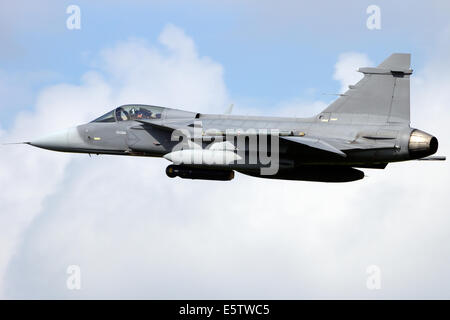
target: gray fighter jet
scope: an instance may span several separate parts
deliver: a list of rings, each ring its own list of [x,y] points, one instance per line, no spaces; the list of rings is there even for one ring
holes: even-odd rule
[[[172,162],[165,171],[168,176],[194,179],[233,180],[234,171],[257,177],[281,179],[329,182],[344,182],[362,179],[365,173],[355,168],[371,168],[384,169],[388,163],[410,160],[445,160],[445,157],[429,157],[438,150],[438,140],[428,133],[410,127],[410,54],[395,53],[375,68],[364,67],[357,70],[365,75],[357,84],[349,86],[348,90],[318,115],[308,118],[294,118],[205,114],[155,106],[136,104],[122,105],[95,120],[43,138],[25,142],[33,146],[56,151],[97,154],[162,157]]]

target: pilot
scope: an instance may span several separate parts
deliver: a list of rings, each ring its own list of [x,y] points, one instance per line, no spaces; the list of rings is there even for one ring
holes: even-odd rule
[[[146,110],[145,114],[145,118],[147,119],[151,119],[154,118],[154,114],[149,110]]]
[[[128,112],[124,110],[122,110],[122,114],[121,117],[122,115],[122,120],[125,121],[129,120],[130,118]]]
[[[129,115],[127,111],[125,111],[122,107],[118,107],[116,111],[116,117],[118,121],[125,121],[129,120]]]

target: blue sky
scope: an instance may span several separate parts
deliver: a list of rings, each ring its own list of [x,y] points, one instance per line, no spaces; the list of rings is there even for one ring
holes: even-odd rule
[[[226,2],[186,1],[43,1],[39,4],[22,5],[3,3],[5,18],[3,24],[7,24],[7,50],[0,54],[0,71],[13,85],[18,82],[24,87],[20,97],[8,96],[0,104],[1,125],[8,128],[13,114],[32,105],[39,90],[48,85],[63,82],[79,84],[81,75],[92,68],[99,51],[131,38],[142,38],[154,45],[159,34],[167,23],[175,24],[194,39],[200,55],[209,57],[223,66],[226,85],[232,100],[241,101],[251,101],[258,108],[271,108],[278,102],[300,97],[306,100],[325,99],[320,94],[337,92],[340,84],[332,79],[333,69],[339,54],[347,51],[366,52],[374,63],[378,63],[392,52],[412,52],[414,67],[420,68],[425,57],[431,54],[436,37],[435,33],[429,31],[431,27],[440,28],[442,23],[442,4],[399,3],[393,4],[388,1],[378,1],[382,14],[382,30],[367,30],[366,25],[366,9],[371,1],[350,1],[337,3],[318,1],[313,4],[307,2],[233,1]],[[81,9],[82,30],[68,30],[65,23],[68,16],[66,9],[69,4],[78,4]]]

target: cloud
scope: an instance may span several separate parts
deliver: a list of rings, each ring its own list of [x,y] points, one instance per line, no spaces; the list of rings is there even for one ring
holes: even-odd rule
[[[43,150],[31,150],[25,145],[16,145],[12,146],[2,146],[0,161],[0,184],[4,187],[0,196],[1,209],[0,214],[0,235],[2,246],[0,258],[0,274],[3,275],[6,267],[21,240],[23,233],[43,208],[44,200],[59,188],[67,165],[71,159],[70,155],[48,153]],[[98,102],[105,99],[108,94],[107,90],[101,80],[92,75],[86,75],[84,82],[80,86],[68,85],[60,85],[46,89],[40,96],[37,102],[35,111],[22,112],[17,117],[13,128],[1,135],[2,141],[27,141],[33,137],[73,125],[77,121],[83,121],[89,113],[99,109]],[[5,288],[2,284],[5,279],[0,279],[0,289]]]
[[[111,78],[112,83],[121,89],[113,96],[118,103],[123,103],[152,101],[152,104],[183,108],[194,111],[205,112],[223,112],[228,103],[228,97],[223,78],[223,67],[209,58],[199,56],[192,39],[186,36],[182,30],[172,25],[168,25],[161,33],[158,40],[162,47],[149,47],[145,41],[134,39],[102,51],[99,65],[103,72]]]
[[[191,39],[184,35],[183,31],[173,26],[167,26],[160,35],[161,46],[149,45],[140,40],[131,40],[119,43],[113,48],[107,49],[98,56],[102,67],[86,72],[83,76],[79,85],[67,84],[55,85],[42,90],[37,99],[34,110],[19,113],[12,128],[2,133],[2,141],[26,141],[37,136],[92,120],[120,103],[131,101],[145,103],[149,101],[166,105],[179,105],[183,102],[196,110],[204,110],[218,108],[226,102],[226,92],[222,77],[221,66],[209,59],[198,55]],[[0,289],[4,289],[4,274],[7,266],[33,221],[46,214],[45,205],[58,190],[67,191],[64,180],[68,173],[68,166],[76,156],[48,152],[23,146],[2,146],[2,155],[0,159],[0,184],[5,187],[0,197],[0,234],[2,246],[0,257]],[[131,60],[132,64],[123,63]]]
[[[1,185],[9,186],[0,197],[2,205],[0,227],[3,279],[2,286],[5,298],[254,298],[448,298],[450,294],[446,269],[450,261],[448,228],[450,221],[447,210],[450,204],[446,189],[450,177],[447,163],[414,163],[389,165],[386,170],[367,170],[368,178],[349,184],[329,184],[256,179],[238,174],[232,182],[194,181],[167,178],[164,173],[167,162],[161,159],[58,154],[24,147],[2,152],[0,178]],[[2,138],[28,136],[89,120],[113,105],[135,99],[139,101],[190,105],[201,111],[223,110],[228,103],[222,67],[211,59],[199,56],[193,41],[178,28],[169,25],[161,34],[158,46],[139,40],[130,40],[103,51],[97,60],[98,70],[87,72],[79,85],[64,84],[47,88],[39,97],[34,113],[21,113],[11,131],[6,132]],[[433,77],[435,67],[430,63],[430,70],[422,72],[413,86],[414,111],[422,119],[415,124],[433,129],[444,142],[441,146],[444,153],[449,150],[445,120],[449,112],[445,105],[449,97],[444,82]],[[356,57],[367,59],[364,54],[341,55],[337,64],[338,80],[347,83]],[[380,266],[382,273],[382,291],[369,291],[366,287],[366,267],[373,264]],[[66,288],[66,267],[73,264],[81,266],[81,291],[71,291]],[[280,104],[289,113],[304,106],[303,102],[295,100]],[[322,109],[323,105],[318,101],[313,108]]]
[[[333,75],[333,78],[341,83],[341,93],[345,92],[348,88],[349,85],[353,85],[363,78],[362,74],[357,72],[358,68],[363,67],[368,67],[373,66],[373,62],[370,60],[366,54],[355,52],[348,52],[340,55],[336,64],[335,65],[335,71]]]

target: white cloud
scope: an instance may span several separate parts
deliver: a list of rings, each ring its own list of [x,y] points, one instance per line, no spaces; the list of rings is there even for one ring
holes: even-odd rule
[[[192,40],[182,30],[168,24],[159,37],[159,41],[163,48],[150,47],[142,40],[132,40],[126,43],[121,43],[114,47],[104,50],[101,55],[102,62],[99,63],[104,71],[121,90],[114,95],[115,99],[120,103],[129,103],[133,101],[152,101],[152,104],[183,108],[194,111],[223,112],[228,104],[226,88],[223,79],[223,70],[221,65],[206,57],[199,56]]]
[[[30,150],[30,146],[20,145],[2,146],[2,151],[0,159],[0,184],[4,187],[0,196],[1,209],[0,214],[0,236],[2,247],[0,258],[0,275],[4,275],[5,269],[30,222],[39,214],[43,207],[45,199],[59,188],[67,165],[71,159],[70,155],[46,152],[42,150]],[[73,125],[87,119],[86,115],[99,110],[99,106],[103,105],[108,93],[104,83],[92,74],[87,74],[83,84],[79,86],[69,85],[61,85],[48,88],[40,95],[34,112],[23,112],[18,115],[12,129],[2,135],[2,141],[29,141],[30,138]],[[3,283],[4,279],[0,278],[0,289],[4,289]]]
[[[27,141],[34,137],[91,120],[122,102],[146,102],[150,101],[167,105],[179,105],[183,102],[198,111],[217,108],[226,103],[226,92],[222,77],[221,66],[207,58],[198,56],[192,41],[183,31],[173,26],[167,26],[160,36],[162,47],[148,45],[139,40],[131,40],[104,51],[99,58],[103,68],[99,71],[89,71],[83,77],[80,85],[62,84],[49,87],[42,91],[37,100],[35,110],[22,112],[18,115],[12,128],[1,135],[2,141]],[[31,222],[46,213],[44,209],[46,201],[52,202],[49,197],[59,190],[66,190],[63,180],[68,174],[67,167],[74,156],[48,152],[23,146],[4,146],[0,160],[0,184],[5,187],[0,197],[0,233],[2,248],[0,255],[0,276],[4,275],[5,269],[15,252]],[[4,288],[4,277],[0,277],[0,290]],[[131,64],[123,63],[130,60]],[[103,77],[108,75],[108,81]]]
[[[9,186],[0,196],[1,272],[8,268],[2,284],[5,297],[37,298],[342,298],[449,297],[448,254],[449,200],[446,189],[450,177],[447,163],[426,163],[392,164],[384,171],[371,170],[365,180],[347,184],[329,184],[265,180],[239,175],[231,182],[192,181],[166,178],[164,171],[167,162],[161,159],[72,155],[29,149],[24,146],[2,152],[0,178],[1,185]],[[22,113],[6,137],[17,137],[24,132],[27,136],[88,120],[104,111],[105,106],[136,99],[142,102],[194,106],[199,111],[223,111],[228,103],[221,65],[197,54],[193,40],[171,25],[160,36],[161,49],[136,39],[103,51],[99,59],[100,71],[87,73],[80,86],[62,85],[49,88],[41,94],[34,114]],[[418,112],[423,120],[418,124],[432,128],[442,140],[449,136],[444,122],[449,113],[445,106],[450,97],[443,82],[433,80],[433,70],[420,75],[421,85],[413,85],[414,112]],[[82,291],[70,291],[65,288],[67,265],[80,264],[82,276]],[[372,264],[380,265],[382,272],[382,290],[375,292],[366,289],[366,267]],[[345,68],[354,68],[351,62],[339,64],[339,81],[349,82]],[[281,104],[290,113],[303,106],[302,102],[294,101]],[[443,151],[449,151],[448,143],[443,143]],[[345,56],[338,61],[355,61]],[[323,105],[316,101],[315,108],[322,109]]]
[[[373,63],[366,54],[355,52],[348,52],[340,55],[337,62],[335,66],[335,71],[333,75],[333,78],[341,83],[341,89],[340,89],[342,93],[347,90],[349,85],[355,84],[362,79],[363,75],[356,70],[361,67],[369,67],[373,65]]]

